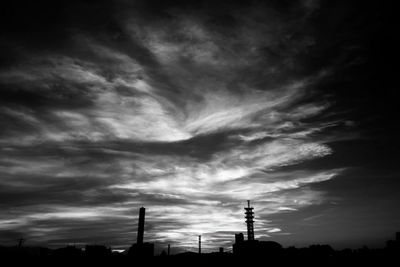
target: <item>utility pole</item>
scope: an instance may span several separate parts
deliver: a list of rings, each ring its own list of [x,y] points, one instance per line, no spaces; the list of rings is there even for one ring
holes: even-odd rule
[[[26,240],[24,238],[20,238],[19,240],[18,238],[18,248],[21,248],[23,244],[23,242]]]
[[[198,245],[199,243],[198,249],[198,253],[201,254],[201,235],[199,235],[198,238]]]

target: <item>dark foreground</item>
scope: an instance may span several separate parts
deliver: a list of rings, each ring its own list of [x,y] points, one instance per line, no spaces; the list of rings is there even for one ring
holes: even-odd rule
[[[236,255],[229,253],[214,253],[206,254],[186,253],[168,256],[159,256],[143,258],[129,256],[121,254],[101,255],[94,256],[80,255],[32,255],[23,250],[18,250],[8,251],[3,249],[1,256],[2,262],[8,263],[2,266],[154,266],[235,266],[239,265],[270,266],[296,266],[300,265],[317,266],[346,266],[349,264],[357,266],[365,265],[380,266],[393,266],[398,264],[400,254],[398,250],[394,251],[385,249],[375,250],[364,249],[358,250],[351,250],[335,251],[320,247],[313,249],[301,249],[289,248],[272,254],[267,251],[261,254],[255,255]]]

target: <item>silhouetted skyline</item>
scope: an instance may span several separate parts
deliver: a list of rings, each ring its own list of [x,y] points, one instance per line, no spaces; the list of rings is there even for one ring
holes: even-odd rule
[[[139,262],[153,263],[158,255],[157,262],[167,264],[175,264],[179,262],[192,263],[199,260],[209,263],[215,263],[233,261],[243,260],[250,262],[267,256],[271,263],[289,264],[294,263],[304,263],[329,262],[333,265],[353,262],[358,263],[381,263],[391,262],[397,258],[400,251],[400,232],[395,233],[395,240],[387,240],[384,248],[370,250],[367,246],[353,250],[348,248],[341,250],[334,250],[329,244],[314,244],[307,247],[299,248],[292,246],[285,248],[280,244],[274,241],[261,241],[255,238],[253,225],[254,221],[254,213],[249,200],[247,200],[247,205],[244,209],[247,228],[247,241],[242,233],[235,234],[235,241],[232,245],[232,250],[228,249],[228,252],[224,252],[224,247],[219,247],[218,251],[203,253],[201,235],[198,236],[198,250],[197,254],[191,251],[179,252],[174,256],[170,252],[170,244],[168,244],[167,251],[163,250],[157,255],[154,255],[154,243],[144,242],[145,216],[146,209],[142,206],[139,210],[139,219],[137,229],[137,242],[123,251],[117,251],[107,246],[95,244],[86,244],[84,248],[74,245],[53,249],[42,247],[35,247],[23,246],[24,238],[19,238],[17,246],[0,246],[0,258],[11,260],[15,263],[30,262],[43,263],[56,262],[68,260],[72,263],[93,263],[106,260],[115,264]]]
[[[383,246],[400,227],[399,144],[397,70],[397,17],[391,2],[320,1],[314,0],[284,1],[137,0],[131,1],[40,1],[4,1],[0,18],[0,244],[16,246],[21,238],[21,245],[50,247],[102,245],[123,251],[142,239],[137,233],[139,207],[147,207],[143,243],[154,244],[155,255],[170,246],[171,255],[181,251],[197,252],[201,235],[201,253],[231,248],[236,234],[254,230],[255,240],[274,241],[285,247],[327,243],[335,249]],[[256,210],[254,225],[246,225],[243,210],[248,199]],[[92,253],[105,252],[100,247],[90,247]]]

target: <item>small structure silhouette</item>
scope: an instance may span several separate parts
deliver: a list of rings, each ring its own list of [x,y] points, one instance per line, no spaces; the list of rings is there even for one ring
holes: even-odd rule
[[[106,257],[111,256],[112,252],[111,249],[106,247],[107,246],[99,245],[86,245],[85,248],[85,254],[86,256],[95,258]]]
[[[237,233],[239,234],[235,234],[235,243],[239,244],[240,243],[244,242],[244,237],[243,233]]]
[[[53,255],[58,257],[65,258],[72,258],[79,257],[83,255],[83,253],[81,249],[74,246],[65,246],[67,247],[59,248],[53,251]]]
[[[386,249],[391,253],[396,253],[400,252],[400,232],[397,232],[395,236],[397,238],[394,240],[388,240],[386,243]]]

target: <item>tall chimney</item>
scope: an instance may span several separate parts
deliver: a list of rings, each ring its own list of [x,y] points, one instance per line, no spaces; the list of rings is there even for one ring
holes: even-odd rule
[[[143,207],[141,207],[139,211],[139,218],[138,227],[137,240],[137,244],[143,244],[144,232],[145,213],[145,208]]]

